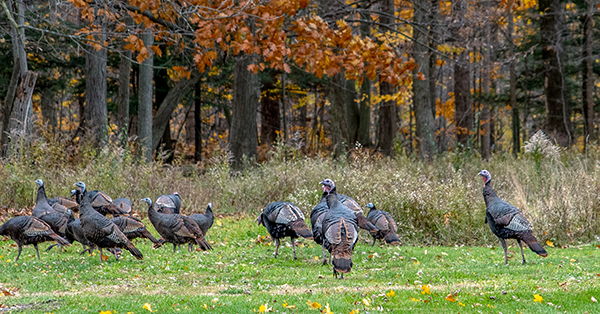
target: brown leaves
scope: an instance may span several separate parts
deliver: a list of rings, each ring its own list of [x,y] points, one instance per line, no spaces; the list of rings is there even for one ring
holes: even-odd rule
[[[8,288],[10,287],[5,287],[1,285],[0,286],[0,293],[4,296],[8,297],[9,296],[14,296],[18,295],[18,291],[21,289],[17,287]]]

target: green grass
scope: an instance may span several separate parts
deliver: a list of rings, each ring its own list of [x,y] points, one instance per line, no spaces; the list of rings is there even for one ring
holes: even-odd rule
[[[274,249],[265,228],[255,224],[253,217],[241,215],[217,218],[207,237],[213,243],[214,251],[188,253],[186,248],[174,255],[171,244],[154,251],[147,240],[134,242],[144,254],[144,260],[138,261],[125,251],[120,261],[99,262],[99,256],[80,256],[81,245],[75,244],[62,253],[56,250],[43,254],[38,262],[33,247],[27,246],[18,263],[13,262],[17,252],[13,242],[7,239],[0,241],[0,284],[4,289],[19,288],[15,296],[0,297],[0,303],[7,306],[26,305],[27,313],[97,313],[101,311],[147,313],[143,307],[146,302],[158,313],[245,313],[261,310],[261,305],[280,313],[319,313],[307,305],[308,301],[316,302],[336,313],[362,312],[471,313],[572,313],[597,312],[599,304],[591,301],[592,296],[600,300],[600,252],[596,242],[562,249],[547,247],[550,256],[544,259],[527,250],[528,264],[521,265],[518,247],[511,241],[509,266],[504,266],[502,249],[498,247],[432,246],[371,247],[367,235],[363,234],[353,254],[354,267],[344,280],[333,279],[331,266],[321,266],[321,248],[312,241],[302,240],[303,245],[297,248],[298,260],[293,260],[289,239],[285,240],[277,258],[272,257]],[[431,294],[423,294],[423,285],[429,285]],[[543,302],[533,302],[536,294],[543,298]],[[444,298],[453,293],[456,303]],[[283,308],[284,301],[297,308]],[[482,223],[482,232],[490,233]],[[392,290],[396,295],[385,295]],[[495,239],[490,245],[498,245]]]

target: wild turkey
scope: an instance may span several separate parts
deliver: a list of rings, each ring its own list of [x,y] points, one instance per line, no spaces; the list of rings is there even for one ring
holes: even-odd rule
[[[96,211],[105,216],[109,214],[113,215],[114,217],[125,214],[122,210],[113,203],[112,199],[105,193],[101,191],[96,190],[92,191],[85,191],[91,205]],[[75,198],[78,204],[81,206],[83,197],[83,192],[77,188],[75,191]]]
[[[59,196],[51,199],[48,199],[48,204],[53,208],[58,211],[60,211],[64,208],[66,209],[70,209],[73,211],[77,212],[79,209],[79,205],[76,200],[69,198]],[[73,191],[71,191],[71,197],[75,196],[74,195]]]
[[[392,216],[386,211],[381,210],[377,210],[373,203],[370,203],[365,206],[370,209],[366,219],[373,224],[379,231],[373,235],[372,233],[373,239],[372,247],[374,245],[377,239],[384,240],[387,244],[392,245],[399,245],[401,244],[400,240],[397,235],[397,226]]]
[[[0,235],[9,236],[18,246],[18,254],[15,261],[18,261],[24,245],[33,244],[37,254],[37,258],[40,259],[38,243],[49,241],[57,241],[60,245],[67,246],[71,244],[68,241],[54,232],[49,225],[42,220],[32,216],[19,216],[10,219],[0,227]]]
[[[212,209],[212,203],[209,203],[206,209],[204,214],[201,213],[193,214],[189,216],[188,217],[195,221],[200,229],[201,229],[203,236],[206,237],[206,234],[209,229],[213,224],[214,220],[214,215]]]
[[[123,212],[123,215],[127,215],[131,216],[132,214],[132,202],[127,198],[118,198],[113,201],[113,203],[121,210],[119,211]]]
[[[143,255],[120,230],[116,225],[92,207],[89,196],[87,195],[86,186],[82,181],[75,184],[81,189],[82,200],[80,206],[80,217],[83,233],[86,239],[93,243],[99,248],[101,261],[104,260],[102,248],[125,248],[137,259],[142,259]],[[118,262],[118,257],[113,250],[116,259]]]
[[[275,259],[277,257],[280,244],[280,239],[289,236],[291,239],[293,249],[294,259],[297,259],[295,247],[295,238],[301,236],[307,239],[313,239],[313,235],[306,224],[304,215],[300,209],[293,203],[280,201],[281,202],[272,202],[265,207],[262,214],[257,217],[258,224],[264,225],[276,244],[276,249],[274,255]]]
[[[180,214],[181,202],[180,196],[176,191],[172,194],[166,195],[162,195],[157,198],[155,204],[156,209],[159,213],[168,214]]]
[[[186,216],[178,214],[169,214],[159,213],[154,207],[150,198],[141,199],[148,204],[148,215],[151,222],[163,239],[158,240],[162,243],[168,242],[173,244],[173,253],[175,253],[178,245],[186,243],[196,244],[203,250],[211,250],[212,248],[208,242],[204,238],[202,232],[195,221]]]
[[[337,188],[334,182],[330,179],[325,179],[321,182],[325,192],[325,186],[328,186],[328,190],[332,193],[336,194],[340,203],[346,207],[355,214],[357,222],[358,227],[362,229],[366,230],[373,235],[378,232],[377,228],[365,218],[363,210],[361,206],[355,200],[348,196],[343,194],[337,194]]]
[[[92,242],[88,240],[85,236],[82,228],[80,219],[78,218],[68,224],[66,235],[67,240],[69,240],[72,244],[74,240],[81,243],[84,249],[80,254],[81,256],[85,251],[91,252],[95,246]]]
[[[36,200],[36,204],[31,212],[33,216],[42,220],[48,224],[57,235],[64,237],[67,228],[67,224],[74,219],[72,212],[68,209],[64,212],[59,212],[53,209],[48,203],[47,195],[46,195],[44,183],[41,179],[34,181],[38,184],[38,188]]]
[[[333,191],[329,190],[329,194],[326,198],[329,209],[324,216],[322,228],[323,236],[323,245],[331,255],[334,275],[337,278],[338,273],[342,273],[340,279],[343,279],[343,274],[351,272],[352,264],[351,255],[358,238],[358,228],[356,220],[356,215],[339,202],[337,194]]]
[[[130,216],[121,216],[110,219],[114,224],[118,226],[119,228],[125,235],[130,241],[136,238],[144,238],[148,239],[156,245],[161,246],[160,242],[147,230],[145,225],[138,219],[134,217]]]
[[[499,239],[504,250],[505,264],[508,264],[507,249],[507,245],[505,239],[516,239],[521,250],[522,258],[522,262],[526,263],[523,250],[522,242],[526,243],[532,251],[545,258],[548,254],[532,233],[533,226],[527,219],[522,212],[512,205],[498,197],[491,185],[492,176],[487,170],[482,170],[479,174],[483,179],[484,183],[483,194],[486,206],[486,216],[485,223],[488,223],[492,231]]]

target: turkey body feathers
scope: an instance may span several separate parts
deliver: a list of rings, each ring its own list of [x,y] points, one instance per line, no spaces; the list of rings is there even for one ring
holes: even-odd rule
[[[84,237],[94,244],[100,249],[102,259],[102,248],[125,248],[137,259],[142,259],[143,255],[131,242],[116,225],[94,209],[90,203],[88,197],[84,192],[80,209],[81,214],[80,219]]]
[[[274,257],[277,257],[281,238],[290,237],[294,254],[294,259],[297,259],[295,248],[295,243],[294,239],[300,236],[308,239],[312,239],[313,235],[304,221],[305,217],[301,210],[292,202],[271,202],[264,208],[263,213],[259,216],[257,220],[259,224],[263,224],[273,239],[275,240],[276,246]]]
[[[195,221],[200,229],[201,229],[203,236],[206,236],[207,232],[213,224],[214,220],[214,214],[212,210],[212,204],[209,204],[204,214],[199,213],[188,216],[190,218]]]
[[[148,214],[151,222],[159,234],[161,235],[165,242],[172,243],[174,252],[177,245],[186,243],[197,244],[203,250],[209,250],[213,248],[210,245],[204,238],[202,232],[194,220],[186,216],[178,214],[166,214],[160,213],[151,205],[149,205]]]
[[[54,232],[47,223],[42,220],[32,216],[19,216],[10,219],[0,227],[0,235],[8,236],[18,244],[18,255],[15,261],[19,259],[23,245],[33,244],[37,254],[38,259],[40,259],[39,252],[37,244],[42,242],[51,241],[56,241],[61,245],[69,245],[70,243],[65,239]]]
[[[133,217],[127,216],[120,216],[112,219],[111,220],[123,233],[126,237],[130,240],[137,238],[144,238],[148,239],[155,244],[161,243],[147,230],[145,225],[138,219]]]
[[[373,246],[377,239],[383,239],[387,244],[394,245],[399,245],[400,241],[397,235],[397,226],[392,216],[386,211],[378,210],[373,206],[373,209],[370,210],[367,216],[367,220],[373,224],[378,230],[375,234],[372,234],[373,238]]]
[[[514,206],[498,197],[492,187],[488,180],[483,189],[483,194],[486,205],[486,220],[491,230],[500,240],[505,253],[505,264],[508,260],[505,239],[516,239],[521,248],[523,263],[525,263],[525,258],[522,248],[521,241],[525,242],[530,248],[533,251],[539,255],[545,257],[548,255],[544,248],[538,242],[532,232],[533,226],[522,213]]]
[[[337,198],[337,194],[334,193],[327,196],[327,202],[329,206],[329,211],[324,215],[322,228],[323,234],[323,246],[331,254],[334,274],[337,277],[338,272],[343,274],[350,272],[352,267],[351,254],[358,238],[358,228],[356,215],[339,202]]]

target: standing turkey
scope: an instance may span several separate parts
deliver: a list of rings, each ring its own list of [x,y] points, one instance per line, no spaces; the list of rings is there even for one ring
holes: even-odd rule
[[[162,195],[157,198],[155,204],[156,209],[159,213],[168,214],[180,214],[181,202],[180,196],[176,191],[172,194],[166,195]]]
[[[86,186],[83,182],[77,182],[75,185],[79,187],[81,192],[82,198],[80,206],[80,219],[84,237],[94,244],[99,248],[101,261],[104,260],[102,248],[125,248],[137,259],[143,259],[143,255],[131,242],[115,224],[93,208],[90,202],[90,197],[87,195]],[[113,253],[118,262],[118,256],[114,250]]]
[[[545,258],[548,254],[532,233],[533,226],[527,219],[520,210],[497,196],[491,185],[492,176],[487,170],[482,170],[479,174],[483,179],[484,183],[483,194],[486,206],[486,217],[485,222],[489,224],[491,230],[499,239],[504,250],[505,264],[508,264],[507,249],[507,245],[505,239],[516,239],[521,250],[522,258],[522,262],[526,264],[522,243],[520,242],[525,242],[532,251]]]
[[[358,228],[356,215],[340,202],[339,202],[337,193],[330,190],[327,184],[325,190],[329,193],[326,198],[329,209],[324,216],[322,224],[323,240],[323,246],[331,254],[334,276],[337,278],[338,273],[342,273],[340,279],[343,279],[343,274],[351,272],[352,264],[351,255],[358,238]]]
[[[326,198],[328,194],[325,190],[325,186],[322,187],[324,191],[321,198],[320,203],[315,206],[312,210],[310,216],[311,220],[311,224],[313,235],[314,241],[318,244],[322,246],[323,261],[323,265],[327,265],[326,252],[325,248],[323,245],[323,240],[322,225],[323,219],[325,215],[329,209]]]
[[[72,211],[68,209],[64,212],[59,212],[55,210],[49,205],[45,189],[44,182],[40,179],[34,181],[38,184],[38,188],[36,200],[36,204],[31,212],[33,216],[42,220],[48,224],[57,235],[58,235],[64,238],[68,223],[74,219]]]
[[[201,229],[203,236],[206,237],[207,232],[212,225],[213,225],[214,219],[214,215],[212,209],[213,204],[209,203],[206,209],[204,214],[201,213],[193,214],[189,216],[188,217],[195,221],[200,229]]]
[[[307,239],[313,239],[313,235],[309,229],[305,222],[305,217],[301,210],[294,204],[289,202],[280,201],[270,203],[264,208],[263,213],[258,216],[256,221],[260,224],[264,225],[276,244],[276,249],[273,257],[277,257],[280,244],[280,239],[289,236],[291,239],[293,249],[294,259],[297,259],[295,247],[295,238],[301,236]]]
[[[196,223],[190,218],[186,216],[178,214],[167,214],[159,213],[154,207],[150,198],[141,199],[148,204],[148,215],[149,219],[162,238],[160,243],[168,242],[173,244],[173,253],[175,253],[178,245],[186,243],[197,244],[203,250],[211,250],[212,248],[208,242],[204,238],[202,232]]]
[[[379,231],[373,235],[372,233],[373,239],[372,247],[374,245],[377,239],[384,240],[387,244],[392,245],[399,245],[401,244],[400,240],[397,235],[397,226],[394,220],[390,214],[386,211],[381,210],[377,210],[373,203],[370,203],[365,206],[370,209],[366,219],[373,224]]]
[[[37,258],[40,259],[38,243],[49,241],[57,241],[60,245],[67,246],[71,244],[68,241],[54,232],[49,225],[42,220],[32,216],[19,216],[10,219],[0,227],[0,235],[9,236],[18,246],[18,255],[14,262],[18,261],[24,245],[33,244],[37,254]]]

